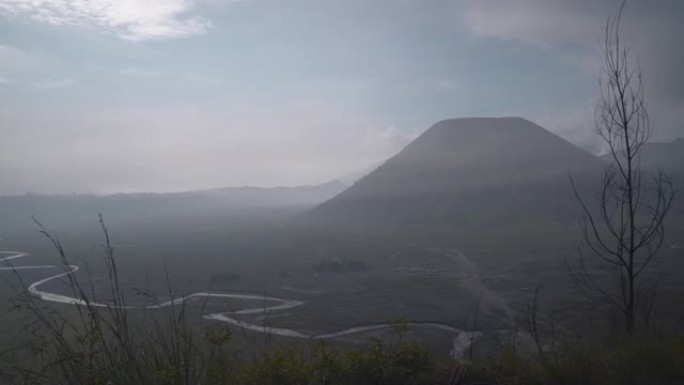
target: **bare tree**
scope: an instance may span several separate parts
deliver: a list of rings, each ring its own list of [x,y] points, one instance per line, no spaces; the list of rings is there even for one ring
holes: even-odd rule
[[[631,332],[636,326],[638,310],[643,304],[639,303],[644,296],[639,295],[644,289],[641,275],[658,252],[664,241],[664,220],[672,205],[676,192],[670,176],[661,170],[653,173],[642,172],[640,165],[640,155],[642,147],[650,137],[652,129],[644,98],[642,69],[630,67],[629,48],[624,46],[620,38],[620,23],[625,5],[624,0],[618,12],[607,20],[605,31],[605,39],[602,44],[604,67],[599,79],[601,94],[595,113],[595,128],[608,147],[612,162],[605,170],[598,196],[598,210],[593,210],[579,193],[574,180],[572,180],[573,189],[584,213],[584,240],[589,252],[585,253],[580,250],[580,267],[572,268],[573,278],[586,289],[608,301],[619,310],[626,331]],[[614,279],[608,281],[599,278],[584,264],[590,256],[594,267],[598,264],[609,270]]]

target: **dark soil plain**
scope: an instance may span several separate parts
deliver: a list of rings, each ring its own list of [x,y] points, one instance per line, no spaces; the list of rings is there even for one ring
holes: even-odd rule
[[[348,229],[309,225],[299,220],[305,207],[268,215],[215,218],[175,218],[156,221],[132,222],[119,218],[109,225],[121,282],[131,304],[149,304],[156,300],[202,291],[256,294],[303,301],[303,305],[290,309],[240,317],[244,321],[266,326],[294,329],[310,335],[326,334],[357,326],[378,324],[396,320],[442,323],[461,329],[491,332],[479,342],[482,349],[489,349],[496,331],[519,329],[517,318],[535,289],[539,289],[540,311],[553,317],[571,332],[588,338],[604,336],[611,322],[573,283],[564,262],[575,257],[581,236],[579,227],[531,223],[528,227],[504,227],[475,232],[469,229],[447,228],[440,229],[376,227]],[[675,329],[682,326],[684,288],[680,284],[684,274],[684,249],[674,248],[683,236],[678,218],[672,218],[666,244],[649,274],[659,282],[655,315],[664,328]],[[48,229],[54,227],[72,263],[81,267],[76,276],[93,290],[94,297],[106,302],[108,282],[98,247],[103,241],[94,212],[92,222],[65,226],[43,222]],[[30,256],[14,261],[15,266],[56,264],[57,252],[28,220],[23,226],[4,226],[0,249],[26,251]],[[16,339],[24,325],[20,312],[13,310],[13,301],[20,286],[12,272],[4,271],[2,297],[2,344]],[[198,299],[187,303],[188,308],[200,323],[215,322],[201,319],[201,315],[256,306],[243,300]],[[422,340],[445,354],[452,348],[453,333],[414,326],[409,328],[407,338]],[[339,344],[365,342],[371,336],[393,339],[396,333],[391,328],[341,336],[331,341]],[[244,331],[239,333],[253,348],[254,341],[293,340]],[[26,284],[54,274],[49,270],[19,271]],[[42,286],[42,290],[70,294],[66,282],[54,280]],[[467,265],[452,256],[457,251],[467,258]],[[63,312],[74,311],[66,305],[50,304]]]

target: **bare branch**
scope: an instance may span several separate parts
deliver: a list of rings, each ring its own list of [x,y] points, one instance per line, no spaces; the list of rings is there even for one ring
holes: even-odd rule
[[[631,67],[629,47],[624,47],[620,37],[621,20],[626,4],[623,0],[617,13],[607,19],[602,47],[604,62],[604,69],[598,79],[600,94],[594,116],[596,132],[606,142],[613,164],[605,170],[599,192],[597,210],[592,210],[579,194],[575,181],[571,178],[573,192],[582,209],[584,217],[583,225],[584,241],[598,265],[589,270],[580,254],[580,266],[572,275],[573,279],[586,289],[593,291],[616,307],[625,315],[625,330],[630,331],[635,327],[635,309],[643,307],[636,302],[646,298],[638,291],[640,286],[637,279],[655,257],[663,244],[665,229],[665,219],[677,194],[669,176],[659,170],[652,179],[642,172],[640,155],[643,147],[651,136],[653,130],[647,110],[644,94],[644,78],[641,67]],[[616,291],[607,290],[598,283],[594,271],[602,266],[613,272]]]

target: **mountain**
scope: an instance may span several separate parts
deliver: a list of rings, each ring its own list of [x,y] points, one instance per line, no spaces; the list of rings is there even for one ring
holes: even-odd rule
[[[410,224],[479,224],[510,222],[527,219],[567,220],[576,217],[577,207],[568,178],[569,174],[575,175],[581,190],[589,189],[589,180],[597,175],[603,164],[597,157],[579,148],[532,122],[519,118],[465,118],[441,121],[430,128],[402,151],[339,195],[317,207],[309,214],[312,218],[334,222]]]

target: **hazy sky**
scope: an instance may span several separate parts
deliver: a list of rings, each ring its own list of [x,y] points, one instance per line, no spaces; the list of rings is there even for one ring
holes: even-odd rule
[[[100,0],[0,0],[0,194],[141,191],[172,191],[224,186],[314,184],[344,176],[384,160],[438,120],[453,117],[518,115],[532,120],[586,148],[597,149],[592,127],[592,107],[598,91],[595,79],[601,64],[598,49],[606,17],[618,8],[619,0]],[[677,0],[633,0],[628,2],[623,35],[646,74],[649,107],[659,141],[684,135],[684,26],[684,2]]]

